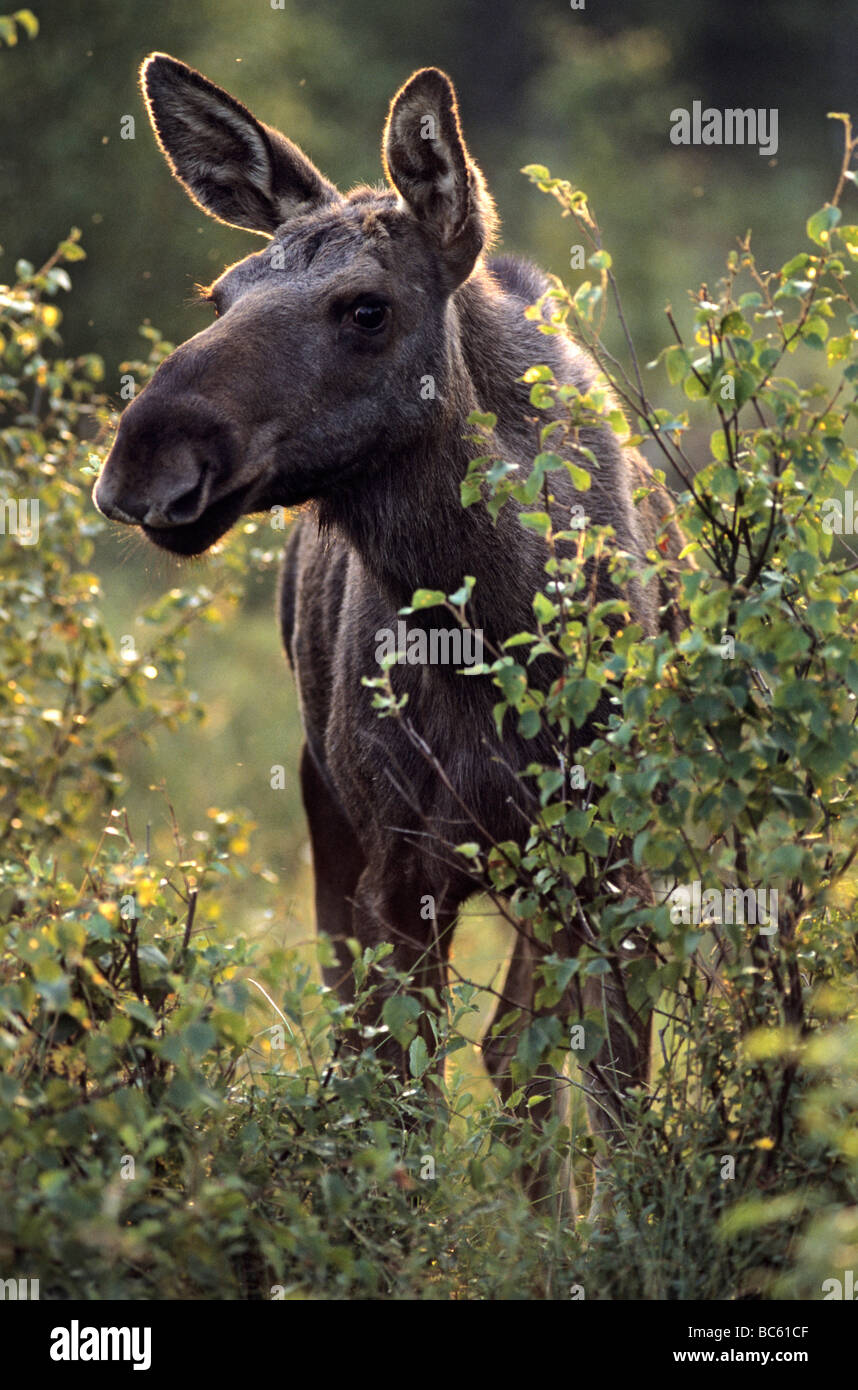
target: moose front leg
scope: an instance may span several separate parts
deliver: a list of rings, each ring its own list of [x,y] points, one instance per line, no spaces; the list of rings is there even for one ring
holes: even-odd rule
[[[484,1061],[492,1080],[505,1103],[518,1088],[510,1070],[524,1029],[537,1017],[552,1013],[571,1023],[595,1012],[605,1019],[605,1040],[583,1074],[589,1132],[605,1142],[597,1159],[590,1220],[600,1214],[604,1198],[605,1172],[609,1160],[606,1152],[623,1142],[628,1089],[649,1081],[651,1009],[634,1009],[630,1003],[623,971],[605,977],[589,977],[581,989],[573,983],[558,1006],[535,1009],[535,996],[540,983],[539,960],[545,949],[519,930],[499,1001],[482,1043]],[[571,1080],[545,1063],[536,1069],[513,1113],[543,1129],[556,1117],[564,1127],[569,1124]],[[523,1173],[524,1188],[534,1202],[551,1202],[559,1219],[579,1211],[572,1177],[571,1152],[559,1156],[546,1152]],[[493,1031],[504,1015],[517,1007],[519,1017],[494,1036]],[[637,954],[647,951],[646,943],[635,943]],[[531,1105],[533,1095],[545,1097]]]
[[[356,836],[307,746],[302,751],[300,771],[302,794],[310,832],[314,875],[316,919],[317,929],[329,938],[334,948],[335,963],[324,966],[322,972],[325,984],[334,990],[345,1003],[353,997],[352,958],[346,943],[352,932],[353,901],[366,860]]]
[[[537,1016],[534,1010],[536,947],[520,930],[516,938],[505,981],[494,1013],[482,1042],[483,1058],[490,1077],[505,1104],[518,1088],[512,1077],[511,1068],[523,1030]],[[524,1190],[534,1203],[552,1203],[555,1216],[561,1220],[577,1211],[571,1177],[571,1156],[568,1152],[559,1159],[553,1154],[544,1151],[536,1164],[527,1166],[523,1174]],[[541,1130],[556,1116],[565,1127],[569,1119],[569,1082],[552,1067],[543,1064],[535,1071],[514,1111],[518,1119],[530,1121]],[[520,1011],[517,1019],[500,1032],[493,1031],[504,1016],[517,1007]],[[545,1097],[534,1104],[529,1103],[535,1094]]]
[[[583,1005],[586,1012],[601,1012],[606,1020],[606,1039],[584,1074],[589,1129],[595,1138],[603,1140],[596,1158],[593,1197],[589,1214],[590,1220],[597,1220],[604,1210],[611,1151],[623,1142],[627,1107],[626,1093],[631,1087],[646,1086],[650,1077],[652,1007],[632,1008],[622,971],[608,976],[590,978],[583,988]]]
[[[451,900],[444,886],[439,887],[419,881],[420,876],[400,860],[396,866],[368,866],[360,878],[354,898],[353,934],[363,947],[389,943],[393,948],[377,972],[376,985],[359,1023],[374,1029],[381,1026],[385,1002],[399,992],[416,998],[422,1010],[416,1026],[431,1056],[437,1046],[429,1015],[440,1011],[448,979],[448,959],[459,903]],[[376,1054],[406,1081],[410,1074],[408,1051],[390,1034],[384,1034],[375,1047]]]
[[[424,892],[407,886],[419,876],[400,864],[369,865],[360,843],[307,746],[301,757],[301,788],[310,831],[314,873],[317,928],[330,939],[336,960],[323,967],[323,979],[345,1004],[353,1003],[355,995],[352,957],[346,942],[353,937],[363,948],[389,942],[393,947],[369,1004],[361,1011],[357,1027],[341,1039],[347,1050],[358,1051],[365,1045],[360,1029],[381,1027],[384,1001],[402,987],[387,977],[390,970],[411,978],[409,992],[416,996],[424,1010],[440,1008],[446,982],[450,941],[459,905],[450,901],[445,885]],[[407,1052],[388,1034],[377,1046],[377,1052],[405,1080],[409,1074]],[[434,1050],[434,1036],[425,1013],[417,1025],[430,1052]]]

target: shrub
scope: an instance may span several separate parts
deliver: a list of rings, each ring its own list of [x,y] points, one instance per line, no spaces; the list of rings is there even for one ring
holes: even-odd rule
[[[463,506],[546,505],[519,515],[546,540],[545,585],[533,600],[533,629],[513,635],[483,668],[497,685],[496,725],[511,721],[525,738],[548,732],[555,759],[527,768],[534,818],[525,844],[457,845],[478,880],[544,948],[536,1013],[522,1034],[513,1080],[543,1062],[558,1070],[594,1055],[605,1034],[599,1013],[545,1018],[545,1009],[591,976],[622,976],[633,1005],[655,1005],[661,1062],[650,1090],[631,1098],[624,1147],[609,1156],[616,1220],[589,1248],[586,1278],[601,1296],[646,1298],[821,1295],[820,1269],[835,1277],[856,1253],[855,876],[858,829],[855,710],[858,687],[858,573],[842,531],[853,532],[850,481],[857,462],[858,313],[850,286],[858,249],[858,228],[842,223],[840,206],[857,144],[848,117],[837,115],[845,130],[845,158],[832,200],[806,223],[810,246],[776,272],[759,271],[747,236],[729,256],[717,291],[694,294],[690,341],[667,310],[674,341],[655,362],[688,401],[666,408],[653,405],[631,342],[627,367],[608,354],[600,336],[608,300],[625,321],[611,262],[585,195],[538,165],[524,171],[575,220],[596,276],[571,293],[558,281],[530,312],[550,335],[568,324],[601,365],[601,383],[587,394],[555,381],[546,366],[527,373],[535,415],[560,403],[567,418],[546,423],[532,471],[523,481],[494,449],[493,416],[470,417],[483,446],[462,486]],[[579,430],[596,419],[606,423],[630,446],[646,443],[683,486],[676,513],[687,540],[678,574],[663,539],[648,557],[643,576],[674,590],[685,625],[681,636],[645,637],[621,599],[592,605],[588,593],[593,566],[609,566],[622,584],[636,571],[630,558],[611,549],[611,533],[573,514],[566,529],[552,529],[551,474],[567,469],[585,501],[597,459],[580,444]],[[379,713],[408,721],[386,672],[371,680]],[[417,592],[414,607],[443,603],[464,624],[472,580],[456,595]],[[655,903],[630,889],[618,897],[609,880],[626,866],[656,886]],[[560,674],[546,692],[531,679],[532,662],[546,653],[559,662]],[[686,440],[709,429],[708,461],[695,468]],[[589,742],[580,731],[607,700],[612,715]],[[572,960],[562,944],[583,919],[588,942]],[[569,1025],[580,1029],[584,1049],[570,1049]],[[645,937],[651,947],[630,956],[625,944]],[[784,374],[792,356],[808,385]]]

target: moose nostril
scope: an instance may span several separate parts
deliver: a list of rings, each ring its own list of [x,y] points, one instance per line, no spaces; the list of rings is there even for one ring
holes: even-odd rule
[[[205,466],[201,466],[200,472],[195,482],[181,492],[161,503],[152,504],[147,512],[144,523],[155,527],[187,524],[197,519],[205,509],[209,488],[209,471]]]
[[[204,471],[196,483],[170,502],[168,509],[169,515],[176,519],[184,519],[188,514],[196,515],[200,509],[203,499],[205,479]]]

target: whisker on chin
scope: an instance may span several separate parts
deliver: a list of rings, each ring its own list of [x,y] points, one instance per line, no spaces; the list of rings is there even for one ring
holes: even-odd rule
[[[194,307],[198,308],[213,304],[210,287],[197,282],[184,300],[185,307]]]

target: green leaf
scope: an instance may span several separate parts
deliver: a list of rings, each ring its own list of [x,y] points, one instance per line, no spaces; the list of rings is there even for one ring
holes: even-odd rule
[[[678,385],[688,373],[691,367],[691,356],[687,349],[680,345],[673,345],[664,352],[664,359],[667,375],[671,385]]]
[[[517,731],[521,737],[528,739],[536,737],[542,728],[542,720],[539,710],[534,707],[523,710],[519,715],[517,725]]]
[[[566,709],[576,727],[580,728],[597,705],[601,692],[601,686],[589,678],[580,678],[570,682],[566,689],[564,701]]]
[[[706,377],[700,378],[700,374],[689,373],[683,381],[683,389],[685,396],[692,400],[701,400],[707,397],[709,390]]]
[[[552,622],[557,616],[559,611],[556,605],[541,591],[534,596],[533,603],[533,608],[538,621],[543,624]]]
[[[203,1020],[198,1020],[188,1025],[184,1032],[184,1039],[195,1057],[199,1058],[215,1046],[217,1039],[217,1035],[211,1025]]]
[[[719,331],[721,336],[729,335],[750,336],[751,331],[749,326],[740,312],[733,310],[724,316],[721,321]]]
[[[515,1056],[517,1062],[521,1063],[523,1070],[522,1080],[532,1076],[547,1054],[560,1043],[562,1035],[560,1021],[556,1016],[538,1017],[527,1027],[523,1030],[518,1043]]]
[[[14,12],[13,17],[24,29],[30,39],[34,39],[38,35],[39,29],[39,21],[33,12],[28,9],[22,9]]]
[[[129,999],[124,1002],[123,1007],[124,1011],[133,1018],[143,1023],[153,1030],[156,1025],[156,1017],[152,1009],[144,1003],[135,999]]]
[[[790,278],[816,260],[816,258],[807,253],[801,253],[793,258],[781,267],[779,274],[784,280]],[[757,302],[762,303],[762,297],[757,294]]]
[[[858,259],[858,225],[843,225],[838,228],[838,234],[846,247],[849,256],[853,259]]]
[[[521,172],[534,181],[542,182],[546,182],[551,178],[550,173],[547,167],[539,164],[530,164],[522,167]]]
[[[592,825],[582,837],[581,844],[588,853],[597,857],[604,856],[607,852],[609,845],[609,841],[605,832],[600,826]]]
[[[826,349],[827,364],[832,365],[849,357],[853,344],[853,339],[848,335],[832,338],[828,341]]]
[[[529,529],[537,531],[544,536],[547,536],[551,528],[551,520],[547,513],[540,511],[519,513],[519,520],[521,524]]]
[[[429,1053],[424,1040],[420,1035],[412,1040],[409,1050],[409,1067],[412,1076],[419,1079],[426,1071],[430,1063]]]
[[[588,491],[591,487],[592,481],[590,473],[585,469],[569,461],[563,461],[575,488],[579,491],[583,492]]]
[[[493,430],[497,424],[497,418],[495,414],[491,412],[472,411],[468,416],[468,423],[482,427],[487,430]]]
[[[448,596],[451,603],[457,606],[463,605],[469,601],[476,581],[473,576],[465,576],[462,586],[453,593]]]
[[[806,225],[807,234],[810,239],[820,246],[828,246],[831,231],[841,219],[840,208],[827,204],[809,218]]]
[[[510,663],[500,666],[495,673],[495,680],[509,704],[517,704],[527,690],[527,676],[523,667],[514,663]]]
[[[446,595],[441,591],[422,589],[417,589],[412,597],[411,606],[398,610],[403,614],[441,605],[446,603]]]
[[[382,1011],[382,1019],[392,1035],[403,1048],[408,1048],[417,1033],[415,1020],[419,1017],[421,1010],[419,1002],[410,995],[396,994],[386,999]]]

